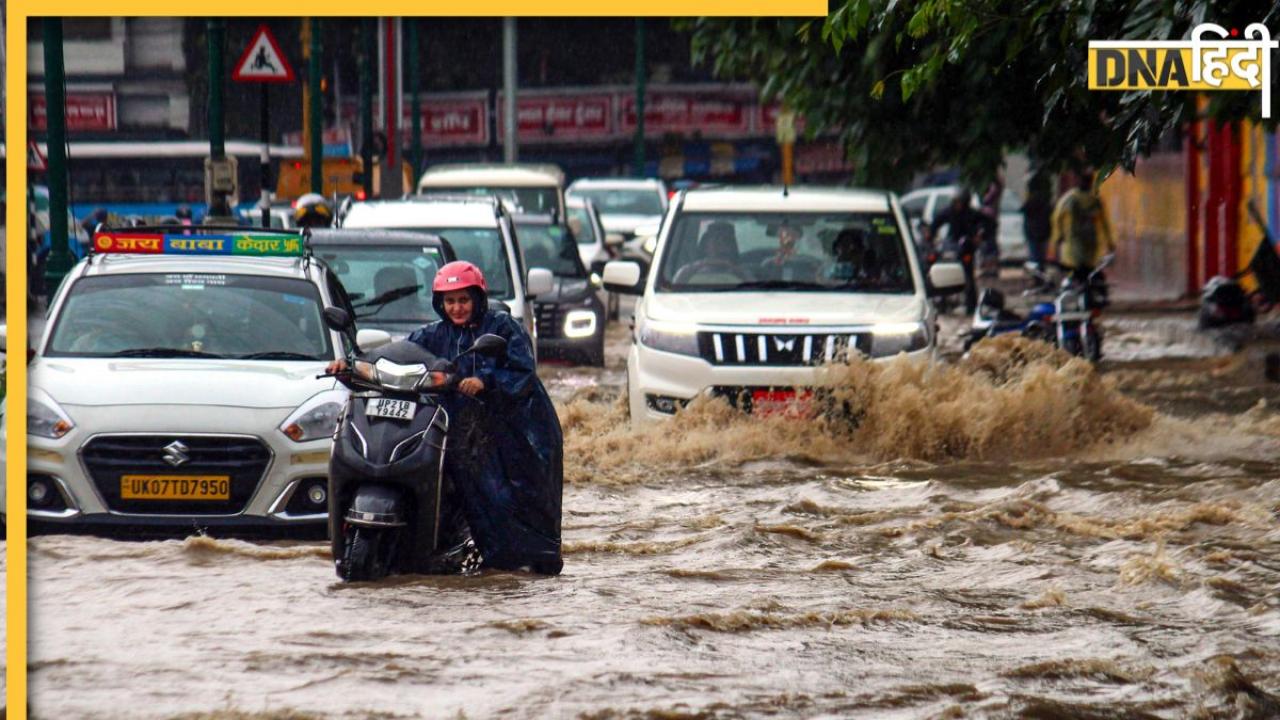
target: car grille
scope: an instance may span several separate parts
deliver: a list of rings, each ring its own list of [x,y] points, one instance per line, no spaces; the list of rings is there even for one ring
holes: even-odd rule
[[[249,437],[224,436],[140,435],[136,436],[101,436],[93,438],[81,448],[81,457],[86,470],[108,508],[117,512],[143,514],[225,515],[240,513],[250,500],[270,465],[272,453],[261,440]],[[121,498],[121,477],[127,474],[180,476],[225,475],[230,477],[230,500],[142,500]],[[187,461],[176,468],[165,459],[165,446],[179,440],[186,448]]]
[[[844,334],[829,333],[815,334],[797,334],[747,333],[703,331],[698,333],[699,355],[711,364],[719,366],[801,366],[816,365],[846,357],[851,346],[864,354],[869,354],[871,346],[870,333]]]
[[[562,323],[561,310],[558,305],[549,303],[535,304],[535,313],[538,338],[556,339],[562,336]]]

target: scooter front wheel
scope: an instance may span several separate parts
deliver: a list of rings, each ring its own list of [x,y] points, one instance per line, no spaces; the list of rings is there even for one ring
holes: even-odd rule
[[[386,532],[357,526],[348,536],[344,549],[343,560],[338,569],[339,576],[346,582],[373,581],[385,577],[389,572],[390,542]]]

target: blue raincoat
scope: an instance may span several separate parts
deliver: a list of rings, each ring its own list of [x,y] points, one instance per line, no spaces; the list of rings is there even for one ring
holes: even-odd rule
[[[457,362],[462,377],[478,377],[486,388],[474,399],[456,393],[444,400],[451,424],[445,461],[485,567],[557,574],[561,571],[561,511],[563,476],[563,438],[559,420],[551,400],[537,376],[530,337],[521,325],[504,311],[489,310],[484,292],[472,287],[475,311],[466,327],[455,325],[444,312],[440,293],[436,293],[433,304],[442,320],[423,327],[407,337],[433,354]],[[458,358],[482,333],[501,335],[508,343],[505,356],[490,358],[472,354]]]

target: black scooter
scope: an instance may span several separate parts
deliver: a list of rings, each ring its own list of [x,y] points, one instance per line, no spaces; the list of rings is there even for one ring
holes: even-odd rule
[[[363,353],[356,344],[354,323],[347,311],[329,306],[324,312],[325,325],[347,337],[354,350],[347,369],[331,375],[352,391],[335,433],[328,478],[329,533],[337,574],[345,581],[375,580],[394,573],[460,573],[476,569],[479,557],[456,495],[443,470],[450,420],[440,401],[442,395],[455,392],[461,378],[454,363],[439,358],[405,339]],[[506,352],[506,339],[486,333],[464,352],[496,357]]]

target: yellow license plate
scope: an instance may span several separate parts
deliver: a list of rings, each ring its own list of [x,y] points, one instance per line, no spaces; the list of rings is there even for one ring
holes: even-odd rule
[[[230,500],[230,477],[223,475],[199,476],[145,475],[123,475],[121,479],[121,498],[127,500]]]

